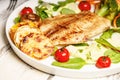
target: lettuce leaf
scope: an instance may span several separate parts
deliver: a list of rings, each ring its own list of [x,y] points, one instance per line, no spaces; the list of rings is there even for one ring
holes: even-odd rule
[[[75,14],[75,11],[72,10],[67,8],[63,8],[60,12],[62,13],[60,14]]]
[[[82,58],[72,58],[67,62],[61,62],[63,63],[56,61],[55,61],[51,64],[55,66],[62,67],[72,69],[79,69],[83,67],[86,63]]]
[[[116,32],[120,33],[120,28],[112,28],[114,29],[109,29],[103,33],[100,37],[101,38],[106,39],[111,38],[112,34]]]
[[[95,41],[104,46],[113,50],[120,52],[120,50],[112,45],[106,40],[102,38],[98,38],[100,39],[95,39]]]
[[[107,49],[109,50],[105,51],[104,55],[107,56],[109,56],[113,64],[114,63],[119,63],[120,61],[120,52],[115,51],[111,49]]]

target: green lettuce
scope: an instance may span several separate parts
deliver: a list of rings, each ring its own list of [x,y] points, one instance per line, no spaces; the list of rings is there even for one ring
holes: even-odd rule
[[[82,58],[71,58],[70,60],[66,62],[61,62],[63,63],[56,61],[55,61],[51,64],[55,66],[62,67],[72,69],[79,69],[83,67],[86,63]]]
[[[120,28],[112,28],[114,29],[109,29],[103,33],[100,37],[100,38],[105,39],[111,38],[112,34],[116,32],[119,33],[120,33]]]
[[[105,51],[104,55],[107,56],[109,56],[113,64],[114,63],[119,63],[120,61],[120,52],[112,50],[113,49],[107,49],[109,50]]]

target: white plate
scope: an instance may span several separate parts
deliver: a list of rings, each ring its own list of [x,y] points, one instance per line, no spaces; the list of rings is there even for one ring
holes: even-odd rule
[[[80,70],[70,69],[63,68],[52,66],[51,64],[53,60],[53,58],[51,57],[48,58],[43,60],[36,60],[28,56],[19,50],[13,43],[10,38],[9,33],[10,29],[14,23],[13,24],[14,17],[15,19],[16,15],[17,17],[19,12],[23,7],[28,6],[32,7],[34,11],[35,6],[37,6],[38,2],[38,0],[30,0],[20,6],[12,12],[12,13],[9,17],[6,24],[6,34],[9,42],[11,46],[17,55],[24,61],[34,67],[38,69],[48,73],[57,75],[66,77],[81,78],[90,78],[101,77],[110,75],[120,72],[120,63],[118,64],[112,64],[110,68],[99,69],[94,66],[96,65],[86,65],[82,68]],[[55,0],[47,0],[45,1],[54,2],[58,2]]]

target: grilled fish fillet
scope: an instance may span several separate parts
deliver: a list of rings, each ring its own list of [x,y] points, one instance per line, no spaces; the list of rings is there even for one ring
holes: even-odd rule
[[[18,29],[16,32],[14,37],[14,41],[21,51],[30,56],[37,59],[42,59],[46,58],[51,55],[52,51],[53,53],[54,46],[53,46],[51,41],[45,36],[44,36],[38,28],[31,28],[28,26],[23,26],[19,28]]]
[[[59,17],[55,19],[53,18],[49,20],[49,18],[46,23],[44,21],[43,23],[40,27],[40,29],[44,34],[46,36],[54,43],[54,45],[75,44],[87,41],[89,39],[97,35],[110,28],[111,25],[109,20],[106,19],[102,17],[96,15],[96,14],[86,11],[88,12],[82,12],[78,14],[70,15],[68,15],[60,17],[58,16]]]
[[[81,17],[84,16],[84,12],[82,15],[82,13],[80,14],[74,14],[66,15],[62,15],[56,16],[52,18],[48,18],[44,20],[43,21],[41,26],[40,24],[40,29],[43,33],[44,32],[45,35],[48,36],[52,34],[52,33],[56,31],[63,26],[63,27],[77,20]]]

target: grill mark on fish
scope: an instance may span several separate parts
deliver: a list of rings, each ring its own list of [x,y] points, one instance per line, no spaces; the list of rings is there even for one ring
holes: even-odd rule
[[[64,22],[61,24],[56,24],[56,26],[54,26],[54,28],[48,30],[45,34],[45,36],[50,37],[56,33],[60,31],[62,30],[60,29],[65,29],[70,28],[68,26],[69,24],[74,22],[78,20],[80,20],[78,19],[84,15],[79,15],[79,18],[77,14],[74,18],[66,22]],[[57,38],[56,37],[56,39],[57,39]]]
[[[81,28],[83,30],[82,34],[81,32],[75,33],[71,34],[73,33],[68,34],[70,33],[68,33],[69,31],[65,33],[67,34],[69,35],[63,35],[65,38],[64,39],[66,38],[66,40],[61,39],[63,40],[60,39],[60,42],[56,44],[75,44],[79,42],[83,42],[88,40],[90,38],[94,36],[99,34],[100,33],[104,31],[110,27],[110,25],[105,25],[106,23],[104,22],[108,22],[106,20],[95,15],[91,14],[87,14],[87,16],[84,16],[80,19],[74,23],[71,23],[72,26],[75,26],[75,28],[73,27],[69,27],[77,31],[78,29],[78,32]],[[85,36],[83,38],[82,36],[80,40],[79,36],[81,35]],[[55,44],[59,39],[59,38],[56,40],[54,40]],[[75,34],[79,34],[75,36],[74,37]],[[70,35],[71,37],[68,36]],[[72,40],[73,39],[75,40]]]
[[[49,38],[54,44],[55,45],[63,45],[74,44],[86,41],[90,39],[92,37],[101,33],[106,30],[110,28],[110,21],[102,17],[98,16],[94,13],[88,12],[90,11],[85,11],[84,13],[84,11],[78,14],[75,14],[70,17],[69,17],[66,15],[65,19],[61,19],[65,17],[62,16],[60,19],[59,16],[56,19],[49,19],[53,21],[51,21],[47,20],[49,21],[46,23],[52,22],[48,25],[49,24],[45,24],[41,26],[40,27],[41,32],[43,32],[43,34]],[[44,28],[48,28],[46,29],[44,31]],[[54,21],[55,20],[55,23]]]
[[[58,31],[58,29],[61,29],[57,26],[62,26],[62,27],[67,25],[82,17],[86,14],[89,14],[86,12],[84,13],[79,14],[65,15],[61,15],[54,18],[49,18],[43,21],[42,25],[39,27],[40,29],[44,34],[45,35],[47,36],[54,32]],[[62,17],[61,18],[61,16],[62,16]],[[53,30],[53,31],[52,32],[52,30]]]

